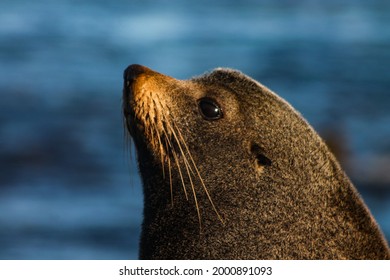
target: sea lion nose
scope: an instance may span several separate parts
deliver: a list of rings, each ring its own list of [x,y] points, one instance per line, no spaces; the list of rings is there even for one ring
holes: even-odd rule
[[[131,64],[133,65],[128,66],[124,72],[124,82],[128,84],[134,82],[134,81],[139,75],[144,74],[149,72],[153,72],[152,70],[144,66],[136,64]]]

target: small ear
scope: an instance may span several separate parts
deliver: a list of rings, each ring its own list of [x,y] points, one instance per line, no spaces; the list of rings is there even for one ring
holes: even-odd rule
[[[251,146],[251,150],[250,148],[251,153],[255,156],[258,167],[261,168],[265,166],[271,166],[272,162],[265,154],[265,152],[263,148],[257,144],[256,143],[252,143]]]

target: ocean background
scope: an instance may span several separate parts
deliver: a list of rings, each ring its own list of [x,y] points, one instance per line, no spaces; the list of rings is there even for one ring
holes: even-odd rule
[[[142,214],[142,191],[134,157],[124,135],[121,107],[122,73],[129,64],[138,63],[177,78],[186,79],[221,66],[239,69],[272,89],[298,109],[331,146],[365,200],[389,241],[390,230],[390,0],[340,0],[216,1],[86,0],[82,1],[68,0],[1,0],[0,5],[0,259],[136,259]]]

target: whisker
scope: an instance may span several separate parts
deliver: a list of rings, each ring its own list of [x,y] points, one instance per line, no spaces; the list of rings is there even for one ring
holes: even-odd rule
[[[160,158],[162,167],[162,171],[163,179],[165,179],[164,151],[163,146],[161,140],[160,134],[159,125],[161,125],[162,120],[158,117],[159,115],[158,111],[156,110],[154,110],[151,116],[150,121],[151,125],[154,129],[156,133],[157,142],[156,145],[158,146],[160,153]],[[152,101],[154,105],[153,107],[156,108],[158,107],[156,101],[157,100],[152,99]]]
[[[176,140],[178,146],[181,153],[183,157],[183,159],[191,186],[192,192],[193,192],[194,200],[198,216],[200,229],[201,229],[201,218],[200,209],[198,203],[195,187],[192,180],[191,173],[194,174],[190,165],[185,154],[180,141],[176,134],[174,129],[168,121],[167,124],[169,127],[172,134]]]
[[[192,192],[193,192],[195,204],[197,210],[199,221],[200,222],[201,221],[200,216],[200,212],[197,198],[193,181],[191,176],[191,172],[193,173],[186,157],[180,144],[180,142],[172,126],[169,121],[168,117],[164,114],[164,111],[162,111],[162,114],[169,131],[171,132],[174,137],[176,141],[180,151],[183,156],[185,166],[190,182]],[[166,137],[167,140],[172,149],[176,164],[177,164],[185,193],[185,195],[188,202],[188,195],[186,191],[184,180],[181,170],[179,161],[172,143],[171,142],[165,131],[163,126],[162,130],[163,129],[164,130]]]
[[[181,169],[178,157],[177,156],[176,152],[168,136],[165,133],[166,139],[168,142],[172,152],[172,154],[176,163],[176,164],[178,167],[179,174],[181,179],[182,185],[185,195],[187,201],[189,200],[187,192],[185,185],[184,178]]]
[[[171,160],[169,156],[167,156],[165,157],[168,165],[168,169],[170,186],[170,189],[171,201],[173,207],[173,186],[172,179]],[[165,130],[162,127],[162,132],[164,137],[165,135],[165,147],[166,151],[168,151],[171,146],[170,142],[169,144],[169,139]],[[166,152],[166,156],[167,154],[168,152]],[[186,194],[186,191],[185,192]]]
[[[169,176],[170,186],[171,199],[172,205],[173,207],[173,192],[172,177],[171,164],[170,157],[167,157],[168,167]]]
[[[176,125],[176,128],[185,148],[195,170],[201,182],[201,184],[212,206],[214,211],[217,215],[219,220],[224,224],[224,221],[217,210],[215,204],[214,204],[206,186],[201,175],[193,158],[185,141],[180,131]]]
[[[160,149],[160,158],[162,167],[162,171],[163,179],[165,179],[165,175],[164,158],[164,151],[163,146],[161,140],[160,133],[158,129],[157,125],[155,125],[156,129],[156,133],[158,142],[158,145]]]

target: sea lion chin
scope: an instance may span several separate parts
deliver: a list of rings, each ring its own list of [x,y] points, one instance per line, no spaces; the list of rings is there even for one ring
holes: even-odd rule
[[[349,179],[320,137],[295,109],[284,100],[258,82],[236,70],[221,68],[188,80],[178,80],[139,65],[131,65],[124,71],[123,111],[127,127],[137,149],[138,164],[143,184],[144,198],[144,212],[140,248],[140,259],[390,259],[389,248],[377,224]]]

